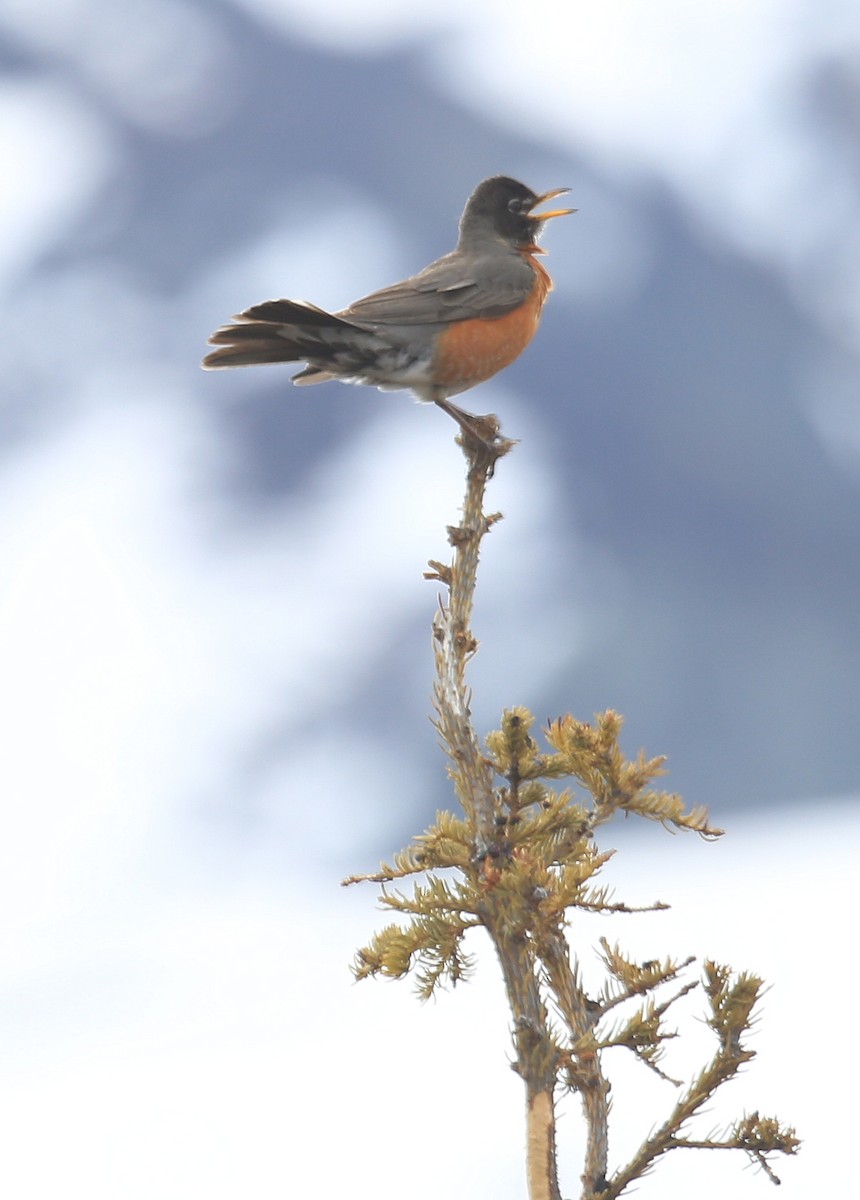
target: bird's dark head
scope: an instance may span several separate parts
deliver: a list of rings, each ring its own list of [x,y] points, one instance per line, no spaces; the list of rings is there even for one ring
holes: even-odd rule
[[[569,188],[557,188],[541,195],[537,194],[520,182],[505,176],[495,176],[480,183],[468,200],[460,222],[460,239],[468,241],[489,234],[502,238],[516,248],[534,245],[545,221],[554,217],[574,213],[575,209],[558,209],[537,214],[533,210],[543,203],[567,192]]]

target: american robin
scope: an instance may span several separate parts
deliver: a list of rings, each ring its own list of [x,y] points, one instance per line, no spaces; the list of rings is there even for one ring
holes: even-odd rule
[[[375,386],[385,391],[411,388],[418,400],[435,402],[457,420],[466,415],[447,400],[488,379],[517,358],[534,336],[552,280],[537,257],[545,252],[536,243],[545,220],[576,211],[568,208],[535,214],[536,207],[570,190],[562,187],[539,195],[510,177],[498,176],[482,181],[470,197],[460,220],[457,247],[413,276],[358,300],[345,309],[332,314],[307,302],[279,299],[254,305],[214,332],[208,342],[217,347],[203,359],[203,368],[214,369],[277,362],[307,362],[306,367],[291,378],[299,386],[335,379]]]

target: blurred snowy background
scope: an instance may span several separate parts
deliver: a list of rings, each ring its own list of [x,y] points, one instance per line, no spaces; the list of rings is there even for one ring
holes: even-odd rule
[[[713,1117],[757,1106],[796,1121],[808,1148],[783,1170],[783,1197],[805,1198],[838,1180],[840,1124],[832,1105],[845,1050],[810,1040],[819,1023],[838,1028],[825,989],[856,984],[836,947],[857,906],[860,532],[860,13],[855,0],[626,0],[513,3],[470,0],[0,0],[0,455],[0,683],[3,819],[0,984],[0,1184],[16,1200],[85,1190],[90,1198],[289,1196],[323,1174],[326,1194],[522,1196],[520,1098],[489,958],[476,987],[420,1010],[405,987],[351,986],[345,963],[378,921],[371,895],[336,888],[342,873],[375,867],[450,799],[428,715],[434,587],[420,577],[428,557],[445,557],[444,525],[456,518],[463,473],[450,422],[407,397],[335,385],[293,392],[286,368],[206,375],[197,368],[208,332],[247,303],[284,294],[336,308],[451,249],[464,199],[483,176],[507,172],[539,191],[568,184],[579,215],[546,229],[555,289],[536,342],[512,368],[465,399],[522,442],[500,468],[488,501],[507,515],[488,540],[474,626],[484,645],[472,672],[478,728],[493,728],[504,705],[526,703],[541,717],[613,707],[627,715],[628,748],[669,755],[669,784],[731,831],[719,848],[646,829],[607,876],[631,901],[671,900],[673,916],[590,933],[644,940],[643,955],[713,953],[774,982],[758,1043],[762,1058]],[[769,1184],[739,1162],[689,1161],[654,1175],[639,1196],[768,1195]],[[458,1086],[476,1089],[462,1133],[434,1159],[422,1120],[445,1132],[436,1106]],[[635,1115],[655,1124],[670,1098],[645,1079]],[[568,1195],[577,1189],[575,1144],[566,1161]]]

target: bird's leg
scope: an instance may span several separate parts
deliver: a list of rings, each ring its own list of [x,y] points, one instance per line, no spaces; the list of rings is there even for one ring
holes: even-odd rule
[[[507,453],[515,443],[500,435],[500,422],[494,414],[478,415],[466,412],[450,402],[447,398],[444,389],[435,389],[434,403],[450,416],[459,426],[463,437],[476,449],[490,454],[494,460]]]

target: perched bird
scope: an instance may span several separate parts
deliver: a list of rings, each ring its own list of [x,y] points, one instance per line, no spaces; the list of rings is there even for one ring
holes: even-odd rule
[[[375,386],[383,390],[411,389],[419,400],[435,402],[457,420],[466,415],[447,400],[486,380],[515,360],[534,336],[552,280],[537,257],[545,252],[536,243],[545,220],[576,211],[564,208],[536,214],[536,207],[570,190],[562,187],[540,195],[510,177],[498,176],[482,181],[471,195],[461,216],[457,247],[410,278],[361,298],[342,311],[330,313],[309,303],[285,299],[266,301],[246,309],[213,333],[208,342],[216,348],[203,359],[203,368],[214,369],[278,362],[306,362],[306,367],[291,378],[299,386],[335,379]]]

